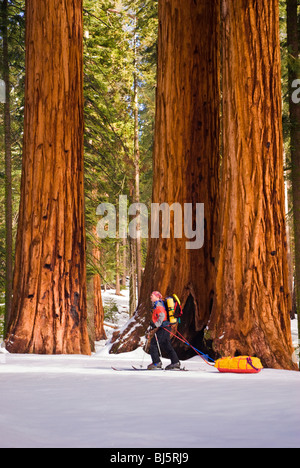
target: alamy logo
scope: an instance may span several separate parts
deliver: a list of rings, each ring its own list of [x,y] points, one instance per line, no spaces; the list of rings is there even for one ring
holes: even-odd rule
[[[293,81],[292,86],[293,90],[295,87],[296,89],[292,94],[292,99],[293,103],[298,104],[300,103],[300,79],[297,79]]]
[[[0,103],[5,103],[6,101],[6,88],[5,83],[4,81],[0,79]]]
[[[204,204],[200,203],[186,203],[182,206],[179,202],[171,205],[167,203],[152,203],[150,211],[150,223],[149,220],[149,211],[146,205],[141,203],[136,203],[129,206],[127,196],[122,195],[119,198],[118,212],[114,205],[110,203],[103,203],[98,206],[96,213],[98,216],[102,216],[97,225],[97,233],[100,238],[118,238],[122,239],[128,236],[134,239],[140,238],[157,238],[161,237],[167,240],[172,235],[176,238],[186,238],[186,250],[192,250],[201,249],[204,244]],[[171,234],[171,212],[174,218],[173,228]],[[133,218],[129,223],[129,217]]]

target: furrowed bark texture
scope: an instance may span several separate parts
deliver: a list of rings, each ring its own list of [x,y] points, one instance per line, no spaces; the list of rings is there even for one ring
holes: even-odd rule
[[[26,0],[26,81],[23,165],[21,195],[14,278],[14,293],[11,320],[6,340],[6,348],[13,353],[78,354],[91,354],[86,324],[86,285],[83,168],[83,93],[82,0]]]
[[[223,4],[224,26],[224,61],[223,78],[224,118],[223,135],[224,161],[221,195],[221,241],[217,266],[216,299],[206,336],[210,339],[217,354],[226,355],[254,354],[260,357],[265,367],[293,369],[297,368],[292,359],[293,352],[290,326],[291,296],[289,292],[284,194],[282,122],[280,51],[279,40],[279,15],[278,0],[264,2],[256,0],[225,0]]]
[[[158,74],[154,162],[153,203],[180,203],[183,212],[184,203],[205,203],[205,241],[203,249],[187,250],[186,246],[187,238],[174,238],[174,221],[171,214],[171,236],[167,239],[149,239],[148,257],[144,274],[138,309],[125,331],[116,337],[111,352],[121,352],[131,350],[138,346],[141,338],[149,324],[151,305],[149,298],[152,290],[160,290],[164,296],[175,293],[180,297],[184,306],[188,304],[191,310],[190,323],[186,328],[187,334],[201,331],[207,322],[209,317],[213,296],[215,269],[214,262],[218,199],[219,153],[219,4],[218,0],[161,0],[159,4],[159,17]]]

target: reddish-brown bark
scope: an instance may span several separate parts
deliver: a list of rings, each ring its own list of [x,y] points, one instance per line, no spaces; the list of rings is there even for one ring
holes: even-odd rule
[[[283,161],[281,74],[279,31],[279,11],[278,0],[263,2],[255,0],[223,0],[224,27],[223,82],[223,171],[221,190],[220,242],[217,266],[216,294],[213,310],[206,337],[213,342],[213,348],[220,355],[254,354],[258,356],[266,367],[297,369],[292,359],[293,352],[290,325],[291,295],[289,290],[285,214]]]
[[[183,209],[185,203],[205,203],[205,242],[203,248],[196,250],[186,250],[186,237],[180,239],[174,238],[174,223],[171,217],[171,238],[149,239],[148,257],[144,274],[138,309],[132,321],[121,336],[117,336],[111,352],[127,351],[136,348],[149,323],[151,306],[149,298],[152,290],[160,290],[163,295],[175,292],[180,298],[190,313],[190,325],[187,329],[188,336],[201,331],[208,321],[214,291],[215,266],[214,264],[218,201],[219,152],[219,0],[164,0],[159,2],[159,19],[158,72],[154,159],[153,203],[179,203]]]
[[[86,283],[83,169],[83,92],[82,1],[62,0],[27,0],[26,5],[26,80],[23,164],[18,232],[17,236],[12,315],[6,339],[6,347],[11,353],[73,353],[91,354],[86,323]]]

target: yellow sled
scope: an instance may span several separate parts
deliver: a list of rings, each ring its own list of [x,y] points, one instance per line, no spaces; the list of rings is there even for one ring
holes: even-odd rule
[[[260,359],[256,357],[246,356],[241,356],[237,357],[229,357],[220,359],[216,361],[215,366],[221,373],[229,373],[250,374],[256,374],[260,372],[263,368]]]

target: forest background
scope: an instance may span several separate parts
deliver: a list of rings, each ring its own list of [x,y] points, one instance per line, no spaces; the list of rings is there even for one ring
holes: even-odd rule
[[[130,239],[123,241],[112,239],[98,240],[95,230],[98,218],[96,214],[97,206],[103,202],[117,203],[119,195],[127,195],[130,202],[140,202],[150,205],[152,190],[152,167],[155,107],[158,20],[157,1],[149,0],[132,2],[84,0],[84,71],[85,123],[85,203],[87,246],[87,269],[89,332],[93,339],[102,339],[104,331],[100,324],[94,323],[95,308],[101,308],[101,287],[115,287],[118,294],[129,279],[131,293],[130,298],[130,314],[134,312],[137,300],[135,293],[139,288],[147,251],[147,241],[143,239],[140,245]],[[22,163],[25,63],[25,23],[24,14],[25,2],[2,0],[0,58],[1,76],[7,84],[7,103],[0,105],[0,281],[0,293],[1,335],[5,322],[5,298],[13,264],[20,195],[20,184]],[[299,66],[299,50],[288,40],[289,2],[281,0],[280,7],[283,107],[283,118],[285,161],[284,167],[287,205],[286,210],[289,250],[290,288],[293,293],[293,317],[296,313],[297,303],[295,286],[297,258],[299,254],[295,232],[295,210],[292,193],[292,170],[291,155],[300,162],[299,147],[295,148],[291,142],[292,129],[300,123],[291,122],[290,107],[290,96],[291,82],[300,77]],[[298,46],[300,34],[300,14],[298,5]]]

